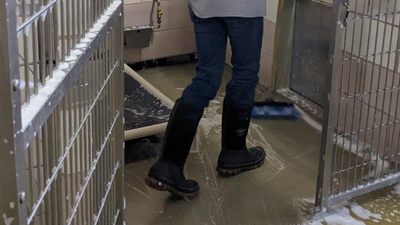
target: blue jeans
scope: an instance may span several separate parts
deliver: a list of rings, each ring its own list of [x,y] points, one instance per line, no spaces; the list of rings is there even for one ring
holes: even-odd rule
[[[226,87],[226,98],[238,104],[246,106],[254,104],[255,88],[259,80],[260,59],[263,34],[263,24],[264,20],[262,17],[252,18],[226,17],[210,18],[205,19],[197,17],[190,9],[191,16],[194,26],[198,55],[198,63],[196,67],[197,74],[190,85],[185,89],[181,98],[182,102],[189,104],[197,108],[202,109],[208,106],[210,100],[214,99],[221,84],[225,63],[226,50],[228,37],[229,37],[233,55],[231,59],[232,69],[232,78]]]

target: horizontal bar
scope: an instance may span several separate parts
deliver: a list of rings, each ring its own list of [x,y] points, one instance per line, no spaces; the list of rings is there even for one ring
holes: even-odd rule
[[[113,225],[116,225],[120,212],[120,209],[118,209],[116,215],[114,216],[114,220]]]
[[[343,193],[338,193],[340,194],[330,196],[328,199],[328,205],[331,205],[351,199],[351,198],[359,196],[388,186],[393,185],[400,182],[400,173],[392,175],[391,175],[385,178],[377,180],[372,183],[370,183],[366,185],[361,185],[357,188],[354,188]]]
[[[44,199],[45,196],[49,191],[51,187],[52,183],[56,178],[60,169],[61,169],[66,158],[69,154],[71,148],[73,147],[74,143],[83,127],[83,126],[91,114],[98,100],[102,94],[103,89],[105,88],[108,83],[108,81],[113,74],[113,70],[104,83],[102,87],[98,93],[93,103],[90,107],[81,123],[76,131],[74,135],[71,139],[69,144],[66,149],[64,154],[60,159],[55,171],[50,179],[44,190],[41,194],[38,200],[37,199],[36,207],[33,207],[30,217],[28,219],[28,225],[34,218],[36,213]],[[115,65],[114,69],[118,66],[116,65]]]
[[[101,201],[101,206],[99,210],[95,220],[93,224],[93,225],[97,225],[99,221],[99,219],[103,210],[106,201],[110,191],[112,187],[112,183],[113,183],[117,172],[119,168],[119,164],[120,162],[118,161],[114,169],[114,171],[110,181],[109,181],[106,193],[104,197]],[[70,225],[69,223],[68,225]]]
[[[386,13],[382,13],[374,14],[366,16],[360,16],[352,17],[348,18],[348,21],[364,19],[373,19],[375,17],[385,16],[389,16],[393,15],[400,14],[400,11],[395,11],[397,12]],[[353,10],[351,12],[356,14],[358,15],[359,13]],[[380,22],[384,22],[386,21],[382,21]]]
[[[342,170],[339,170],[333,173],[332,175],[338,175],[345,172],[349,172],[349,171],[360,167],[369,165],[376,164],[376,161],[373,161],[369,162],[365,162],[361,164],[355,165],[357,166],[352,166]],[[385,161],[391,157],[399,156],[400,155],[396,153],[396,154],[388,156],[381,158],[383,157],[379,157],[378,160],[383,161]]]
[[[81,192],[76,202],[71,215],[67,222],[67,225],[71,225],[73,222],[73,218],[75,217],[79,204],[82,199],[86,189],[90,182],[90,179],[92,176],[97,167],[99,160],[102,155],[110,137],[114,129],[117,120],[119,116],[119,112],[117,110],[117,113],[115,117],[105,138],[98,152],[96,159],[95,159],[93,164],[89,173],[85,179],[85,183],[81,190]],[[118,161],[115,167],[115,173],[119,166],[119,161]],[[111,177],[111,181],[112,179],[113,181],[115,174]]]
[[[360,94],[353,95],[345,97],[343,97],[339,99],[340,101],[347,100],[355,98],[362,96],[374,94],[382,92],[387,91],[397,90],[400,89],[400,86],[394,86],[390,88],[386,88],[373,91],[369,92],[365,92]]]
[[[51,6],[52,7],[60,0],[54,0],[50,2],[44,7],[36,13],[36,14],[19,26],[18,26],[16,31],[19,32],[23,29],[31,24],[43,14],[47,12],[46,11],[50,10]]]
[[[100,31],[96,32],[96,36],[83,52],[71,69],[64,75],[59,82],[56,78],[60,79],[57,77],[48,80],[48,84],[39,90],[39,95],[33,97],[30,104],[26,104],[21,107],[22,121],[22,129],[24,145],[27,145],[39,130],[41,126],[45,123],[47,119],[64,96],[70,87],[75,81],[77,77],[82,71],[85,66],[99,46],[103,43],[108,32],[118,19],[120,18],[123,8],[121,1],[117,1],[119,5]],[[46,97],[40,96],[40,92],[49,93]],[[113,5],[109,6],[113,8]]]
[[[363,132],[374,129],[379,128],[380,128],[392,125],[392,124],[399,123],[400,121],[400,120],[395,120],[397,121],[394,121],[387,123],[379,125],[374,126],[372,127],[368,127],[368,128],[355,131],[348,133],[346,133],[342,134],[336,136],[339,138],[344,137],[350,135],[352,135]]]
[[[363,59],[371,57],[381,56],[387,54],[396,53],[400,52],[400,49],[396,49],[398,50],[388,51],[381,52],[379,53],[366,55],[353,57],[343,59],[342,62],[343,62],[359,59]]]

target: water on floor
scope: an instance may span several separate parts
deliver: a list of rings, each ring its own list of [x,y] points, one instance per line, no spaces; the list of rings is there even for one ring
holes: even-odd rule
[[[220,149],[221,121],[222,104],[225,90],[224,86],[229,79],[231,69],[227,66],[221,88],[216,98],[206,110],[199,127],[197,152],[190,154],[185,169],[186,176],[198,181],[201,189],[199,196],[192,200],[174,199],[170,194],[153,190],[145,185],[144,178],[160,152],[162,143],[162,135],[126,142],[127,163],[125,176],[126,198],[126,224],[131,225],[150,225],[163,224],[167,225],[196,224],[208,225],[265,224],[400,224],[400,185],[397,191],[391,187],[333,206],[326,212],[312,218],[311,213],[313,209],[320,147],[320,132],[314,124],[310,124],[310,120],[284,121],[253,120],[248,134],[248,146],[263,146],[267,153],[266,162],[262,168],[230,178],[220,178],[215,170]],[[194,63],[183,63],[138,71],[143,77],[174,101],[178,98],[195,73]],[[259,91],[257,97],[265,97]]]

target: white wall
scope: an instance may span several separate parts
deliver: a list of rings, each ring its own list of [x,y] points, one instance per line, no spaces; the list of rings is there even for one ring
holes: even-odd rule
[[[127,63],[142,61],[193,53],[196,52],[196,48],[194,34],[193,25],[190,19],[187,0],[161,0],[161,7],[164,11],[161,28],[154,31],[150,46],[148,48],[138,49],[132,48],[124,50],[124,58]],[[125,6],[124,10],[125,16],[125,27],[128,27],[140,25],[149,25],[157,26],[156,21],[157,21],[156,16],[157,6],[155,5],[153,0],[124,0]]]
[[[265,18],[270,21],[276,23],[277,15],[279,0],[267,0],[267,16]]]

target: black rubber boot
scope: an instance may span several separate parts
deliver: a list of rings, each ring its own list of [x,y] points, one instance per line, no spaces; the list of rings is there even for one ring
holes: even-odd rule
[[[172,111],[165,135],[162,154],[157,162],[150,170],[146,179],[146,184],[157,190],[164,191],[168,191],[177,196],[192,198],[199,193],[199,186],[197,182],[193,180],[187,180],[183,173],[183,168],[191,148],[192,142],[196,133],[198,125],[204,110],[195,108],[188,104],[182,103],[180,99],[178,99]]]
[[[255,169],[263,165],[265,158],[265,153],[264,149],[260,147],[256,147],[248,149],[246,146],[246,139],[248,132],[251,116],[252,106],[243,106],[236,104],[230,100],[225,98],[224,103],[222,123],[222,149],[218,161],[217,172],[222,176],[233,176],[245,171]]]

